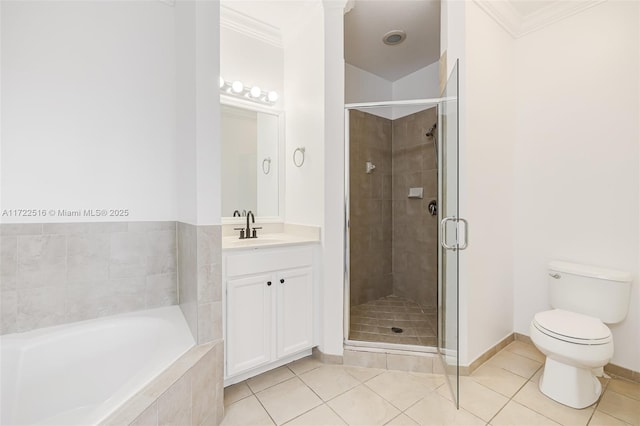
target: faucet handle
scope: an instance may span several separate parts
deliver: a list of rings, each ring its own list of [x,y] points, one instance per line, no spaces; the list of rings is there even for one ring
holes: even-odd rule
[[[262,227],[253,227],[252,230],[252,234],[251,238],[257,238],[257,231],[258,229],[262,229]]]
[[[245,228],[232,228],[235,230],[239,230],[240,232],[239,240],[240,239],[244,239],[248,237],[245,237]]]

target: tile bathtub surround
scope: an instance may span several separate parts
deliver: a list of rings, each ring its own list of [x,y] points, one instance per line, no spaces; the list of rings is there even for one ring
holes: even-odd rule
[[[65,223],[27,224],[0,224],[0,276],[2,303],[1,333],[21,332],[43,327],[132,311],[177,304],[176,222],[163,222]]]
[[[181,308],[193,335],[199,344],[217,340],[222,338],[222,291],[221,246],[222,230],[220,225],[199,226],[178,222],[177,228],[179,300]]]
[[[277,373],[269,372],[226,388],[224,393],[225,415],[222,425],[383,425],[568,425],[640,425],[640,384],[617,379],[603,379],[605,390],[599,402],[582,410],[573,409],[559,404],[540,393],[537,384],[543,367],[535,347],[521,342],[512,342],[469,376],[460,378],[461,406],[457,411],[451,400],[451,395],[442,375],[348,366],[327,366],[311,358],[305,358],[280,368]]]
[[[219,425],[224,414],[223,399],[223,343],[219,341],[194,347],[104,421],[100,425],[109,426],[133,425],[142,426],[178,425],[211,426]]]

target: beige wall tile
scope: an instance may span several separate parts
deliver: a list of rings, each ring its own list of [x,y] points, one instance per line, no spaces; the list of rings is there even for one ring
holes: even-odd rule
[[[17,308],[18,304],[17,291],[13,290],[8,291],[0,291],[0,334],[5,334],[17,332]]]
[[[17,310],[17,328],[20,332],[42,327],[46,327],[60,324],[65,321],[65,289],[60,287],[55,286],[53,287],[46,287],[19,289],[17,292],[18,301]]]
[[[167,390],[158,400],[158,425],[171,425],[180,426],[192,424],[192,410],[191,379],[191,375],[187,373]]]
[[[198,304],[198,343],[201,344],[220,339],[222,338],[222,302],[212,302],[208,303]]]
[[[0,236],[0,275],[2,278],[9,277],[15,277],[17,273],[17,236]],[[7,289],[4,284],[2,284],[2,289]]]
[[[390,370],[395,370],[425,373],[433,373],[433,357],[427,356],[407,355],[387,354],[387,368]]]
[[[132,422],[131,426],[158,426],[158,411],[157,402],[155,402],[149,407]]]
[[[344,350],[343,354],[344,360],[344,364],[354,366],[376,368],[381,368],[386,369],[386,355],[385,353]]]
[[[0,224],[0,235],[7,236],[14,235],[37,235],[42,234],[43,226],[42,224]]]
[[[223,377],[219,376],[216,365],[218,361],[215,349],[212,349],[200,359],[192,369],[191,374],[192,410],[192,423],[195,425],[200,425],[207,419],[215,419],[217,411],[223,409],[220,403],[223,397],[222,395],[218,395],[218,382],[223,381]]]

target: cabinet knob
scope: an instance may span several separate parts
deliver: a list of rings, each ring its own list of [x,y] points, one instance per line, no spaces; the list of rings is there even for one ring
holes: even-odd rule
[[[268,286],[271,286],[272,284],[271,280],[270,282],[269,280],[267,283]]]
[[[286,281],[284,279],[280,279],[280,283],[284,283]]]

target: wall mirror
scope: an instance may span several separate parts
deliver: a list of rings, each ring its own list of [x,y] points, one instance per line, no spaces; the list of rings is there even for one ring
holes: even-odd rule
[[[273,222],[282,221],[284,198],[284,164],[283,160],[284,146],[284,113],[237,99],[221,96],[221,171],[222,199],[221,204],[223,223],[239,223],[244,221],[246,214],[250,211],[263,222]]]

